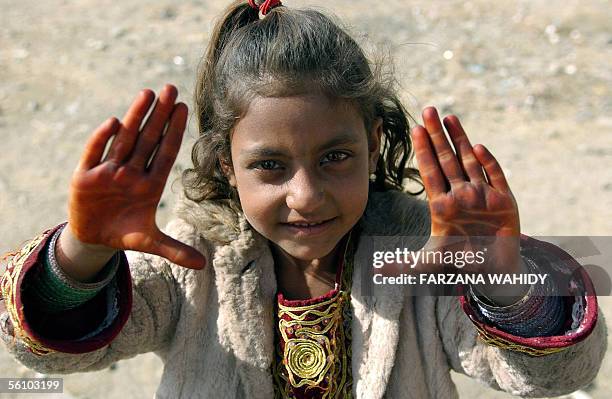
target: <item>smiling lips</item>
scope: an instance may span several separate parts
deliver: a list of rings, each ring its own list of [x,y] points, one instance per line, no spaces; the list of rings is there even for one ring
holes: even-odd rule
[[[325,230],[331,223],[336,218],[334,218],[319,222],[304,222],[302,221],[298,222],[282,223],[295,233],[299,233],[307,235],[312,235],[317,234]]]
[[[286,223],[294,226],[303,227],[308,227],[318,225],[323,223],[323,221],[319,222],[292,222]]]

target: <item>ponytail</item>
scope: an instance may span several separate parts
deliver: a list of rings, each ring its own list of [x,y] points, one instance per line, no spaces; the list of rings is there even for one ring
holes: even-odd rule
[[[207,130],[212,127],[210,118],[213,114],[213,101],[214,75],[221,54],[233,32],[240,28],[258,20],[259,16],[258,10],[251,7],[248,3],[243,0],[237,0],[228,8],[225,14],[216,24],[206,54],[200,65],[198,72],[199,79],[195,91],[195,103],[199,111],[197,116],[201,130]]]
[[[215,75],[220,58],[232,34],[241,28],[259,20],[259,12],[243,0],[238,0],[229,6],[225,13],[216,24],[209,42],[208,48],[198,68],[198,77],[195,89],[194,100],[200,135],[191,152],[193,167],[184,171],[182,175],[182,180],[186,198],[199,202],[205,199],[231,199],[230,204],[239,208],[238,193],[229,183],[220,166],[220,159],[230,159],[230,144],[228,135],[221,132],[216,128],[215,97]]]

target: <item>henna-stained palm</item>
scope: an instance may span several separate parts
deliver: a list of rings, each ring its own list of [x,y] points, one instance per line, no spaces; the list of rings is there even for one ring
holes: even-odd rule
[[[93,247],[133,250],[161,256],[175,263],[189,268],[200,269],[205,266],[205,258],[199,251],[162,233],[156,224],[155,215],[165,184],[180,147],[187,117],[187,106],[182,103],[175,104],[178,93],[174,86],[166,85],[161,92],[152,112],[143,125],[145,117],[155,98],[155,93],[144,89],[134,101],[122,121],[112,118],[100,126],[89,139],[79,163],[72,177],[69,195],[69,208],[68,227],[78,240]],[[102,159],[107,143],[114,138],[106,156]]]
[[[488,263],[488,267],[497,267],[506,272],[516,271],[518,257],[518,238],[520,234],[520,224],[518,207],[501,168],[498,162],[485,146],[479,144],[473,147],[456,116],[449,116],[444,119],[444,123],[452,142],[451,147],[435,107],[428,107],[422,112],[424,126],[417,125],[411,132],[418,164],[428,198],[431,217],[431,235],[441,242],[440,237],[464,237],[472,244],[475,237],[508,237],[501,240],[503,245],[494,245],[487,258],[494,261]]]

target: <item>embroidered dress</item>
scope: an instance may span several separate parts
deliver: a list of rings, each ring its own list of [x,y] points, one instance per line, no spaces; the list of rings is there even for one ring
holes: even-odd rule
[[[348,236],[345,252],[337,269],[334,289],[319,297],[303,300],[286,300],[282,293],[278,291],[276,304],[277,326],[275,336],[277,344],[275,358],[272,368],[275,387],[275,398],[313,399],[318,398],[351,398],[352,381],[351,370],[351,332],[350,328],[352,316],[350,304],[350,294],[352,275],[354,236],[351,240],[352,233]]]

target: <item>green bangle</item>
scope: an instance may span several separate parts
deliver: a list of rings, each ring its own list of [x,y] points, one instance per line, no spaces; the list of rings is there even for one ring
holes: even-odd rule
[[[94,297],[114,278],[119,265],[120,253],[116,253],[104,267],[100,273],[101,279],[93,283],[84,283],[74,280],[63,271],[55,259],[55,244],[65,225],[55,232],[46,249],[46,255],[43,262],[43,272],[34,283],[33,294],[45,308],[45,310],[52,312],[58,312],[77,307],[90,300]]]

